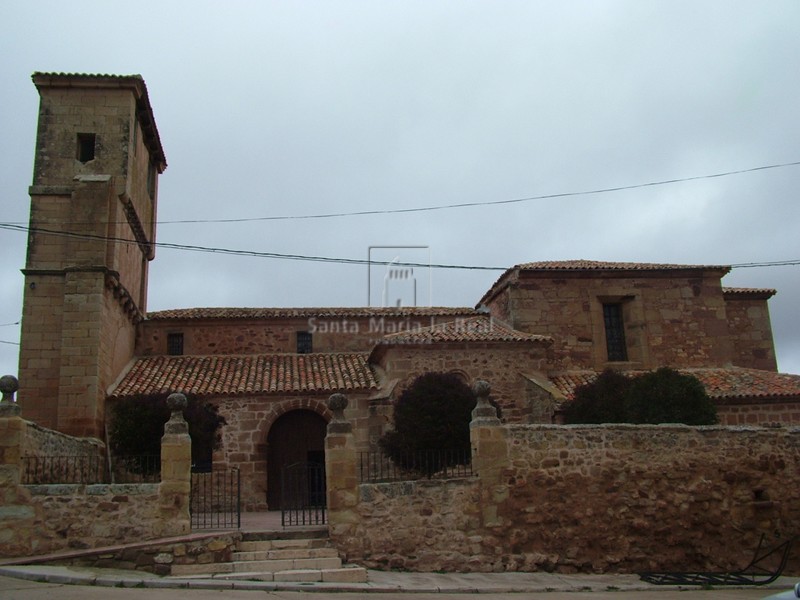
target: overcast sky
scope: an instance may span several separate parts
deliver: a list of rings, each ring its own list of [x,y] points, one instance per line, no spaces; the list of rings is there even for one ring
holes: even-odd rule
[[[580,259],[725,265],[800,259],[799,165],[616,192],[424,212],[226,223],[170,223],[182,220],[246,219],[494,202],[708,175],[800,161],[800,1],[785,1],[451,2],[305,2],[23,1],[0,3],[0,153],[1,222],[27,223],[39,97],[29,77],[34,71],[141,74],[146,82],[169,167],[160,180],[158,242],[281,254],[366,260],[369,246],[427,246],[429,250],[377,251],[381,258],[470,266],[507,267],[527,261]],[[198,253],[161,248],[152,264],[148,310],[205,306],[362,306],[368,303],[367,266]],[[777,288],[770,307],[780,371],[800,373],[800,265],[734,269],[722,282],[728,286]],[[16,374],[26,235],[0,228],[0,372]],[[419,270],[419,304],[473,306],[500,274],[498,270]]]

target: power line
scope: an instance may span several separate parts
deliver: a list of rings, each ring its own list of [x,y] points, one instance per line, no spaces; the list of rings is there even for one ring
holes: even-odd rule
[[[786,163],[767,165],[718,173],[656,181],[644,183],[579,191],[548,194],[512,199],[492,201],[469,202],[413,208],[376,210],[331,213],[291,216],[276,216],[249,218],[227,219],[159,221],[159,224],[220,223],[228,223],[262,221],[322,219],[343,217],[358,216],[413,213],[472,207],[501,205],[519,203],[541,200],[600,194],[659,186],[691,181],[716,178],[759,171],[800,165],[800,160]]]
[[[509,266],[490,266],[404,262],[319,256],[256,251],[159,242],[155,242],[151,244],[159,248],[206,253],[262,258],[355,265],[396,266],[402,266],[418,268],[425,268],[492,271],[507,271]],[[64,237],[138,245],[136,240],[39,228],[31,228],[11,223],[0,223],[0,229],[24,232],[39,233]],[[800,258],[776,261],[752,262],[728,265],[731,269],[738,268],[750,268],[784,266],[800,266]]]
[[[0,344],[14,345],[18,346],[21,344],[18,342],[14,342],[2,340],[0,340]]]
[[[531,196],[512,199],[456,203],[412,208],[374,210],[300,215],[281,215],[261,217],[250,217],[219,219],[193,219],[157,221],[157,225],[180,224],[192,224],[237,223],[267,221],[308,220],[363,216],[416,213],[486,206],[494,206],[553,199],[602,194],[675,184],[685,182],[718,178],[766,170],[790,167],[800,165],[800,161],[792,161],[723,172],[611,187]],[[83,222],[71,222],[71,224],[80,224]],[[25,223],[16,222],[17,226]]]
[[[384,261],[361,259],[318,256],[255,251],[160,242],[152,242],[153,247],[207,253],[264,258],[356,265],[397,266],[404,266],[424,268],[501,271],[505,271],[508,267],[502,267],[417,263],[405,263],[394,261]],[[0,223],[0,229],[37,233],[73,238],[138,245],[137,241],[128,239],[39,228],[31,228],[9,223]]]

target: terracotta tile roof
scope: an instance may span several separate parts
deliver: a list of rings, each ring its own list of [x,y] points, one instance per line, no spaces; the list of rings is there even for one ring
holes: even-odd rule
[[[399,343],[406,344],[441,342],[539,342],[552,343],[552,338],[548,336],[523,333],[512,328],[497,319],[487,316],[473,316],[422,328],[385,335],[380,344],[390,345]]]
[[[526,270],[586,271],[584,270],[637,271],[674,270],[705,270],[709,269],[730,271],[730,266],[710,265],[689,265],[631,262],[616,262],[585,260],[550,261],[529,262],[516,265],[513,269]]]
[[[376,380],[367,363],[367,355],[362,353],[281,354],[228,356],[156,356],[139,358],[109,397],[116,398],[141,395],[156,395],[178,392],[202,396],[280,393],[313,393],[355,390],[366,390],[377,388]]]
[[[167,166],[165,155],[156,124],[146,85],[142,76],[138,74],[124,75],[72,73],[40,72],[34,72],[31,77],[36,87],[98,87],[131,88],[135,90],[138,115],[146,144],[153,159],[159,167],[159,171],[163,172]]]
[[[800,400],[800,375],[785,374],[762,370],[739,368],[706,368],[704,369],[678,369],[682,373],[693,375],[703,384],[709,397],[719,402],[741,399],[781,399],[788,398]],[[567,398],[573,398],[574,390],[579,386],[593,381],[599,375],[593,370],[560,374],[550,378],[558,390]],[[625,374],[631,376],[643,373],[640,371],[632,371]]]
[[[250,308],[213,307],[203,308],[173,309],[148,313],[147,320],[224,319],[259,319],[282,318],[307,318],[311,317],[324,318],[389,317],[470,316],[478,314],[473,308],[464,307],[317,307],[299,308],[295,307],[277,308]]]
[[[609,271],[614,272],[625,272],[654,273],[658,271],[713,270],[722,270],[724,275],[730,271],[731,266],[715,265],[688,265],[661,263],[615,262],[579,259],[577,260],[549,261],[530,262],[518,264],[506,270],[483,296],[479,302],[478,306],[486,303],[507,284],[516,280],[521,272],[584,272],[588,271],[597,272]]]
[[[764,288],[745,288],[723,287],[722,289],[724,297],[729,298],[737,297],[744,298],[760,298],[767,299],[773,296],[778,292],[774,289]]]

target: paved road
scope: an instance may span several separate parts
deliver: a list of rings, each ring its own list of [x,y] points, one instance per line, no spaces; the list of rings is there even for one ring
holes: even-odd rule
[[[476,594],[440,594],[418,593],[375,594],[375,593],[259,591],[118,588],[110,587],[50,584],[33,582],[12,578],[0,577],[0,600],[212,600],[318,600],[329,596],[339,600],[416,600],[476,600]],[[554,600],[612,600],[617,598],[643,600],[758,600],[770,594],[775,590],[717,590],[686,592],[662,589],[654,591],[559,592],[503,594],[486,593],[479,596],[480,600],[498,600],[502,598]]]

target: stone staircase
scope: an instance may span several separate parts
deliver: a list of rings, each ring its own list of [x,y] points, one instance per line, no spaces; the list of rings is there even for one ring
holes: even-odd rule
[[[171,577],[183,578],[212,577],[216,579],[234,579],[258,581],[297,582],[360,583],[367,582],[367,571],[361,567],[350,565],[343,565],[336,549],[330,546],[326,531],[309,530],[288,533],[276,532],[261,532],[245,533],[232,554],[230,562],[184,565],[173,565]]]

